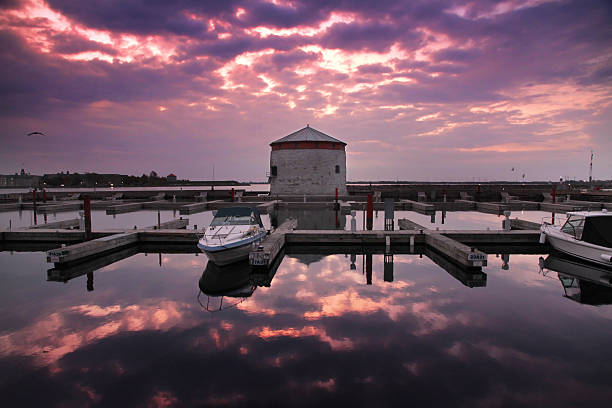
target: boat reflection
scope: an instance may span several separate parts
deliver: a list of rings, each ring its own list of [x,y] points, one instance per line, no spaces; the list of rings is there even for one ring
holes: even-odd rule
[[[223,266],[219,266],[211,261],[209,261],[198,282],[200,292],[198,295],[198,299],[202,307],[211,312],[215,312],[227,309],[235,306],[245,300],[252,295],[257,286],[250,280],[251,266],[247,260]],[[205,304],[200,298],[203,293],[207,298]],[[224,303],[224,297],[235,299],[232,301],[227,301]]]
[[[565,292],[565,297],[572,300],[583,304],[594,305],[601,305],[612,304],[612,270],[598,265],[587,263],[571,257],[558,253],[553,253],[546,258],[540,257],[540,268],[544,274],[544,269],[556,272]]]

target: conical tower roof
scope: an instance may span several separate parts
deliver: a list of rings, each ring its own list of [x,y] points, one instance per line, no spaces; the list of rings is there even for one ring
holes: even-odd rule
[[[346,143],[334,138],[307,125],[307,126],[280,139],[273,141],[270,145],[288,142],[302,142],[306,141],[311,142],[327,142],[340,143],[346,146]]]

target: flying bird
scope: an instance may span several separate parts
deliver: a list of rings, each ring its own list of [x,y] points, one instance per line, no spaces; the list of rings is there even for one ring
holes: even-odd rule
[[[45,134],[41,132],[35,131],[33,132],[31,132],[27,134],[28,136],[39,135],[45,136]]]

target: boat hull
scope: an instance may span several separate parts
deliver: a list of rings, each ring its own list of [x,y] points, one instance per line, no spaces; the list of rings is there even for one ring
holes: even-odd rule
[[[561,232],[557,227],[550,225],[543,225],[541,229],[542,233],[546,235],[546,239],[553,248],[561,252],[577,258],[612,268],[612,262],[603,259],[612,256],[612,248],[604,247],[584,242],[576,239],[571,235]]]
[[[245,241],[239,245],[228,247],[218,246],[220,247],[212,247],[207,245],[201,239],[198,243],[198,248],[207,255],[210,261],[220,266],[231,264],[248,258],[249,254],[259,243],[266,233],[264,232],[250,239]]]

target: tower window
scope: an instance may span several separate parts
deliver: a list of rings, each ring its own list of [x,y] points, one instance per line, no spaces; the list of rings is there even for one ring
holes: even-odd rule
[[[335,173],[338,174],[340,173],[340,167],[341,166],[337,165],[335,167]]]
[[[271,166],[271,176],[277,176],[277,166]]]

